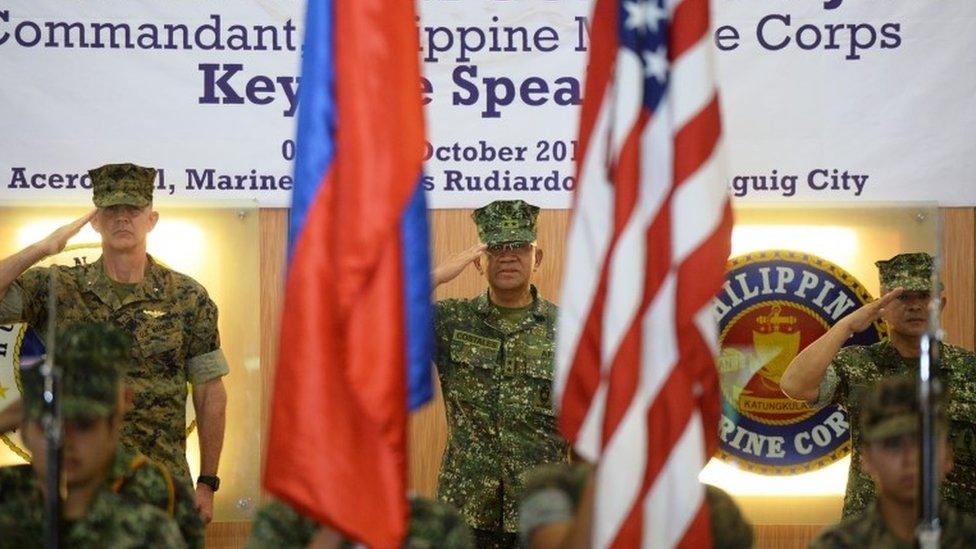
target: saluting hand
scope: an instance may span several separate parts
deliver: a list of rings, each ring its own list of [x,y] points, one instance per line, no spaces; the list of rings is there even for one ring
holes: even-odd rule
[[[433,281],[435,287],[454,279],[487,248],[485,244],[480,243],[453,256],[443,263],[435,268],[432,275]]]
[[[883,313],[886,306],[901,295],[905,291],[901,287],[890,291],[871,303],[866,304],[840,321],[845,323],[852,334],[860,332],[866,329],[879,319]]]
[[[54,255],[62,251],[66,246],[67,242],[81,230],[97,213],[97,209],[94,209],[83,216],[72,222],[60,227],[38,243],[38,245],[46,256]]]

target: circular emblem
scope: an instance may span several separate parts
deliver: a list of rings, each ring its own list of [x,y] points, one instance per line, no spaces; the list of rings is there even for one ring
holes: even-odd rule
[[[21,391],[20,368],[21,363],[40,359],[44,353],[43,344],[34,331],[28,328],[26,324],[19,323],[11,325],[0,325],[0,410],[20,398]],[[0,441],[14,453],[25,460],[29,460],[29,455],[23,446],[18,434],[0,434]]]
[[[873,299],[852,275],[830,262],[815,256],[798,252],[774,250],[753,253],[731,259],[727,266],[726,281],[713,302],[713,309],[719,320],[721,350],[719,364],[723,403],[718,457],[744,469],[767,474],[794,474],[821,468],[840,459],[850,451],[849,425],[846,414],[839,406],[831,405],[818,409],[787,397],[779,387],[780,378],[790,362],[801,350],[821,336],[840,319]],[[867,345],[879,341],[885,334],[884,323],[879,320],[867,330],[855,335],[847,344]]]
[[[23,323],[0,325],[0,411],[21,397],[20,366],[30,360],[42,358],[45,352],[42,334],[38,334],[36,330]],[[84,264],[95,261],[101,254],[101,245],[97,242],[68,245],[63,252],[39,262],[39,266]],[[8,435],[0,433],[0,441],[14,453],[23,459],[29,461],[30,456],[17,433]],[[187,420],[187,437],[195,427],[195,416],[192,404],[192,395],[188,395],[186,408]]]

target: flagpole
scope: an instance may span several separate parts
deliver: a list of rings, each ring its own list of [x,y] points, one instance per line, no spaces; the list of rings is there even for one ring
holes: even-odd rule
[[[55,339],[57,302],[55,270],[52,266],[48,283],[46,351],[46,358],[41,367],[44,382],[43,395],[42,424],[46,441],[45,517],[44,522],[44,545],[46,549],[57,549],[60,545],[59,527],[61,512],[61,460],[62,430],[60,392],[60,374],[55,363]]]
[[[942,388],[940,376],[940,350],[941,332],[940,328],[941,292],[940,274],[942,259],[942,253],[936,253],[933,260],[932,273],[932,293],[929,305],[929,322],[927,332],[921,337],[918,390],[919,405],[919,434],[920,438],[919,451],[919,512],[916,535],[920,549],[936,549],[940,546],[941,526],[939,514],[938,447],[937,417],[941,404]],[[938,231],[941,237],[941,223]]]

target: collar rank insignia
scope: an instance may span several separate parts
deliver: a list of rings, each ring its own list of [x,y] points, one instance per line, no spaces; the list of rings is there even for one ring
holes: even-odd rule
[[[155,310],[143,310],[143,313],[148,316],[154,319],[158,319],[166,314],[165,311]]]

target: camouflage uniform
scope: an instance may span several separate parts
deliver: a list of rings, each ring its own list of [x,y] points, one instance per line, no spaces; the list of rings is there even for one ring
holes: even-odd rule
[[[859,400],[864,390],[880,378],[898,374],[918,372],[918,358],[903,358],[890,342],[883,341],[869,346],[852,346],[841,349],[828,368],[821,384],[817,407],[833,403],[842,405],[847,412],[850,424],[853,450],[844,504],[843,517],[858,515],[875,497],[874,483],[861,469],[860,459]],[[941,377],[947,390],[945,407],[949,423],[948,437],[955,455],[955,466],[943,482],[942,497],[951,505],[966,512],[976,512],[976,376],[976,354],[956,346],[940,343]],[[878,262],[883,288],[902,287],[910,291],[930,291],[931,257],[926,254],[902,254],[886,262]]]
[[[171,474],[165,466],[155,463],[141,453],[120,446],[117,451],[106,482],[114,492],[122,495],[129,499],[150,504],[164,511],[175,520],[188,547],[202,549],[204,545],[204,526],[195,506],[195,495],[184,483],[174,482]]]
[[[187,547],[175,522],[158,508],[112,493],[106,485],[97,492],[83,518],[77,521],[61,523],[61,543],[63,547],[82,548],[180,548]],[[30,464],[0,468],[0,548],[28,549],[43,546],[44,500],[35,475]]]
[[[106,463],[106,481],[99,487],[82,518],[71,522],[61,521],[61,543],[67,547],[187,547],[176,523],[162,510],[146,502],[163,501],[170,505],[164,477],[162,484],[153,474],[164,475],[155,465],[142,466],[140,471],[120,471],[119,462],[128,455],[116,452],[113,462]],[[118,412],[119,392],[123,371],[133,363],[128,351],[132,339],[112,326],[87,323],[73,326],[58,333],[56,359],[62,371],[61,408],[64,419],[70,421],[82,419],[105,420]],[[31,464],[0,468],[0,547],[38,547],[43,539],[44,502],[38,479]],[[43,378],[38,363],[23,366],[21,373],[25,417],[37,423],[42,415]]]
[[[221,349],[217,327],[217,308],[201,285],[188,276],[167,269],[150,257],[145,276],[121,302],[112,281],[104,271],[101,259],[91,264],[31,268],[15,280],[0,303],[0,323],[25,322],[43,334],[46,327],[49,278],[53,273],[56,286],[59,328],[83,321],[110,322],[133,336],[136,344],[131,351],[137,366],[128,372],[127,382],[135,392],[133,406],[126,416],[122,434],[122,443],[169,467],[177,479],[192,486],[185,453],[187,382],[197,385],[227,374],[229,370]],[[119,204],[148,205],[156,170],[125,164],[102,167],[91,171],[96,206],[103,207]]]
[[[887,378],[871,385],[864,393],[859,403],[861,408],[859,428],[866,445],[888,438],[918,433],[918,398],[915,378],[901,375]],[[814,549],[876,547],[909,549],[915,544],[903,541],[890,531],[880,508],[881,503],[875,499],[859,516],[849,518],[821,533],[809,546]],[[941,504],[939,512],[941,527],[940,547],[953,548],[973,547],[976,543],[976,518],[958,511],[948,504]],[[946,426],[945,413],[937,415],[936,424],[943,434]]]
[[[869,505],[864,513],[854,518],[848,518],[843,522],[826,530],[811,542],[810,549],[861,548],[912,549],[916,544],[899,540],[889,531],[875,501]],[[976,546],[976,520],[972,516],[963,514],[944,504],[940,509],[940,516],[942,527],[940,546],[947,549],[962,549]]]
[[[532,303],[522,314],[513,314],[490,303],[488,291],[472,299],[448,299],[437,302],[435,311],[436,362],[445,403],[449,434],[439,476],[438,497],[457,508],[480,540],[498,534],[502,544],[515,543],[518,526],[517,506],[521,493],[523,472],[539,464],[567,461],[568,447],[557,431],[550,393],[553,379],[553,349],[558,310],[555,305],[539,296],[535,287],[531,287]],[[510,242],[531,242],[535,240],[537,208],[520,201],[498,201],[476,211],[473,215],[482,241],[490,246]]]
[[[410,503],[411,512],[407,537],[403,546],[408,549],[431,549],[435,548],[456,549],[465,549],[473,546],[471,532],[454,509],[444,504],[421,498],[411,498]],[[260,508],[254,520],[250,537],[246,545],[247,549],[297,548],[306,547],[320,526],[315,521],[302,515],[283,502],[274,501]],[[354,547],[353,543],[345,542],[342,547]]]
[[[554,523],[571,522],[574,518],[583,490],[592,469],[588,464],[555,464],[538,467],[525,475],[525,490],[520,508],[520,534],[523,546],[528,547],[530,535],[537,528]],[[712,535],[716,549],[740,549],[753,547],[753,534],[751,526],[746,522],[734,501],[723,490],[705,484],[706,497],[710,510]]]

